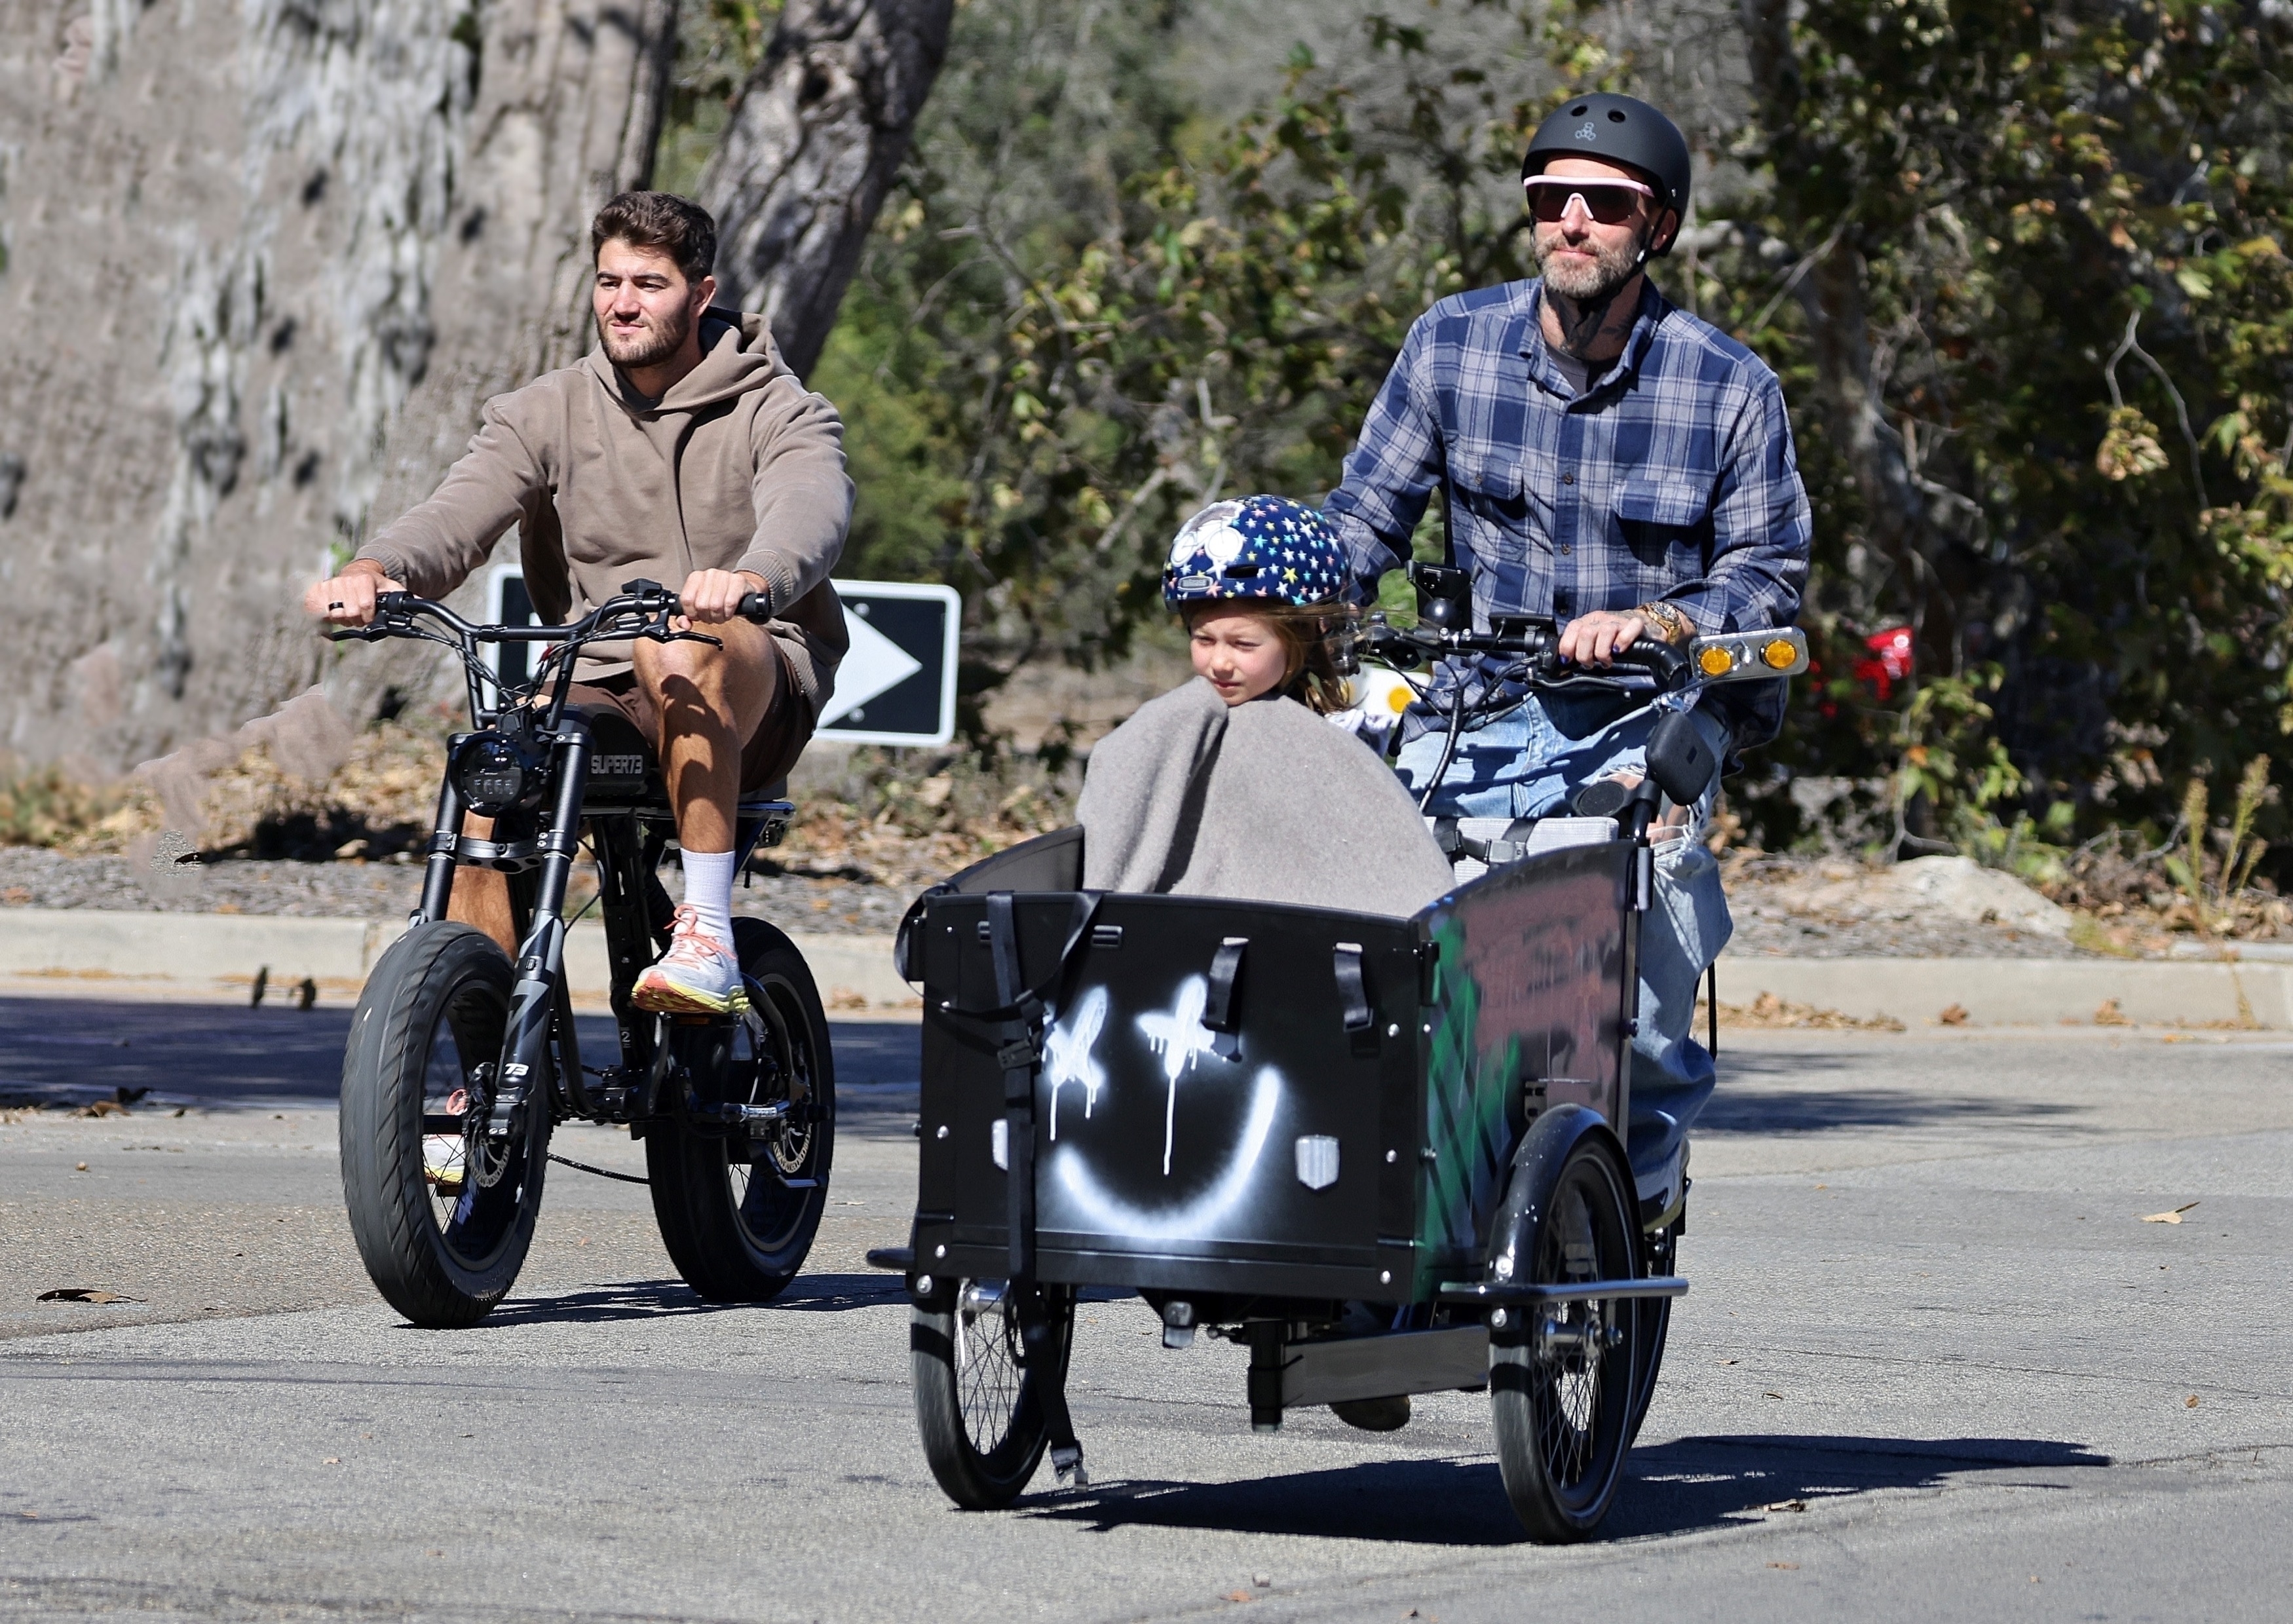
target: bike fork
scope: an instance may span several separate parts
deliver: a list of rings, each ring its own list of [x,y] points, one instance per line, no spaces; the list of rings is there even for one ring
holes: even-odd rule
[[[448,757],[450,769],[442,778],[433,835],[427,848],[422,897],[414,923],[436,923],[448,917],[457,859],[456,852],[462,828],[464,804],[450,764],[463,736],[458,735],[450,740]]]
[[[555,804],[550,823],[540,837],[542,861],[532,925],[516,959],[498,1091],[491,1118],[497,1125],[511,1125],[519,1108],[535,1096],[535,1086],[546,1068],[556,987],[563,977],[566,927],[563,916],[563,901],[579,851],[580,820],[590,748],[587,727],[578,717],[567,716],[561,725]]]

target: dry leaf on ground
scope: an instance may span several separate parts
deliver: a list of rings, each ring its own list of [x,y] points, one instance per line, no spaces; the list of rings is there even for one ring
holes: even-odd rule
[[[2177,1224],[2183,1222],[2183,1215],[2200,1203],[2194,1200],[2172,1210],[2146,1216],[2142,1218],[2141,1222]]]
[[[1835,1030],[1901,1032],[1905,1029],[1900,1022],[1888,1016],[1856,1017],[1845,1013],[1785,1000],[1771,992],[1762,991],[1748,1006],[1721,1004],[1720,1010],[1722,1024],[1749,1028],[1795,1030]]]
[[[1970,1018],[1970,1013],[1963,1005],[1954,1002],[1941,1012],[1937,1018],[1941,1023],[1949,1026],[1962,1026],[1967,1023]]]
[[[2131,1018],[2122,1013],[2117,999],[2104,999],[2095,1011],[2093,1018],[2094,1023],[2099,1026],[2127,1027],[2135,1024]]]
[[[95,1288],[59,1288],[42,1292],[36,1300],[96,1304],[140,1303],[145,1300]]]

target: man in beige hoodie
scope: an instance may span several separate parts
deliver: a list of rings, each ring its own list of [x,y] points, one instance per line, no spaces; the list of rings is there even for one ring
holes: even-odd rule
[[[580,655],[575,699],[617,706],[656,742],[677,820],[686,891],[669,950],[638,982],[639,1006],[672,1012],[727,1012],[744,1002],[729,925],[736,801],[784,776],[808,739],[848,642],[840,603],[828,580],[846,537],[853,500],[835,408],[804,388],[781,360],[762,316],[713,310],[716,226],[704,209],[672,194],[637,191],[614,198],[592,223],[598,347],[583,360],[486,403],[482,427],[434,495],[375,535],[340,575],[309,590],[305,609],[332,625],[367,625],[383,590],[442,598],[486,562],[498,540],[516,523],[530,594],[544,619],[558,623],[586,612],[637,577],[677,583],[685,613],[724,646],[693,642],[590,644]],[[511,946],[502,877],[472,869],[456,887],[453,912]],[[766,593],[773,617],[762,626],[736,616],[742,595]]]

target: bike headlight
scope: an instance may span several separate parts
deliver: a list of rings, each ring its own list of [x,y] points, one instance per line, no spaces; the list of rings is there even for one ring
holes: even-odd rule
[[[481,816],[495,817],[533,797],[540,789],[537,767],[511,740],[498,734],[482,733],[465,740],[455,763],[455,784],[467,810]]]

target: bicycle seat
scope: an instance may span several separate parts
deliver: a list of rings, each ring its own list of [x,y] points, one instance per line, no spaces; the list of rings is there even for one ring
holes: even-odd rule
[[[1547,852],[1574,845],[1601,843],[1616,838],[1617,825],[1612,817],[1555,816],[1515,819],[1430,816],[1424,820],[1462,883],[1496,868]]]

